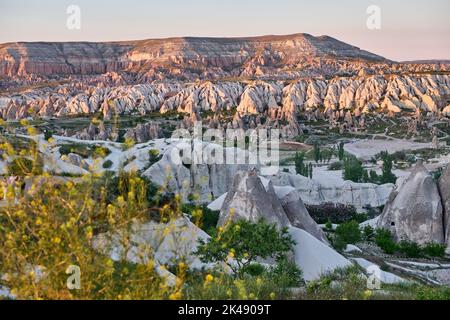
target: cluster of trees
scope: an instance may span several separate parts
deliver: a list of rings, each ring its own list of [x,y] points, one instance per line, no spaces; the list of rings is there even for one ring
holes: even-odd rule
[[[375,170],[371,170],[369,171],[364,168],[362,161],[353,156],[348,156],[344,158],[344,163],[343,179],[359,183],[371,183],[380,184],[391,183],[395,183],[397,178],[392,172],[393,166],[393,157],[386,152],[382,155],[383,162],[381,175],[377,174]]]
[[[297,174],[307,177],[312,178],[313,172],[313,167],[312,163],[306,164],[305,161],[305,153],[303,152],[297,152],[294,159],[295,169]]]
[[[313,151],[314,157],[314,161],[317,163],[322,163],[324,162],[329,163],[335,153],[335,149],[321,149],[320,145],[317,142],[316,144],[315,142]]]
[[[313,163],[305,164],[305,152],[297,152],[294,159],[295,168],[297,174],[307,177],[312,178],[313,174]],[[319,143],[315,143],[313,150],[313,155],[315,163],[325,163],[323,162],[329,163],[336,152],[335,148],[331,150],[329,149],[321,149]],[[341,151],[338,150],[339,155]],[[342,151],[343,149],[343,143],[342,145]]]
[[[435,243],[431,243],[421,246],[414,242],[403,240],[398,243],[395,242],[392,234],[389,230],[381,229],[374,229],[368,225],[363,228],[360,228],[359,223],[353,220],[339,225],[336,229],[332,242],[335,248],[339,250],[343,250],[347,244],[355,244],[362,241],[374,242],[378,246],[387,254],[399,254],[408,258],[431,257],[445,257],[445,245]],[[327,228],[331,229],[329,222]]]

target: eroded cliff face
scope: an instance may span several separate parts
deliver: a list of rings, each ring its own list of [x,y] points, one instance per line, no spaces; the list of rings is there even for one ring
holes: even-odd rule
[[[269,76],[280,74],[280,76],[316,74],[330,75],[339,72],[355,72],[365,65],[377,63],[388,63],[389,61],[381,57],[327,36],[316,37],[306,34],[296,34],[283,36],[268,36],[248,38],[178,38],[147,40],[126,42],[100,43],[77,42],[67,43],[11,43],[0,45],[0,76],[23,76],[29,74],[50,75],[99,74],[111,71],[124,71],[136,73],[143,79],[157,79],[163,76],[171,76],[190,79],[201,78],[206,79],[230,76],[234,77]]]
[[[438,186],[430,174],[420,161],[403,185],[392,193],[378,222],[378,227],[384,229],[391,231],[396,241],[408,240],[423,245],[430,243],[436,243],[441,244],[445,243],[445,230],[444,221],[443,202],[439,192]]]
[[[218,82],[197,82],[193,83],[175,82],[158,82],[150,84],[124,85],[88,85],[79,80],[67,84],[28,90],[22,93],[4,94],[0,99],[0,118],[14,120],[31,116],[36,117],[56,117],[70,115],[86,115],[101,112],[106,119],[116,114],[133,114],[142,115],[153,112],[165,113],[173,110],[190,115],[205,111],[216,113],[233,110],[237,112],[237,121],[244,115],[266,115],[270,118],[295,122],[296,116],[303,111],[315,111],[330,116],[337,111],[341,117],[348,113],[350,117],[377,112],[398,113],[403,111],[432,113],[437,115],[450,116],[450,75],[383,75],[361,76],[349,78],[335,78],[330,80],[316,79],[306,79],[293,82],[274,81]]]

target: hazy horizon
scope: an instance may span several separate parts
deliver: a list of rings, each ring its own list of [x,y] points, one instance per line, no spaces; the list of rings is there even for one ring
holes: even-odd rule
[[[12,1],[0,0],[0,43],[13,42],[30,42],[34,41],[57,42],[87,41],[91,42],[124,41],[181,37],[202,37],[227,38],[306,33],[316,36],[326,35],[395,61],[428,60],[450,60],[450,23],[447,18],[450,7],[450,1],[442,0],[413,0],[406,3],[402,1],[374,0],[361,0],[356,3],[351,0],[343,0],[338,3],[330,0],[300,1],[296,0],[263,1],[249,0],[245,1],[231,0],[225,3],[205,0],[184,1],[180,0],[152,1],[144,2],[136,0],[101,0],[97,1],[79,0],[18,0]],[[81,10],[81,30],[69,30],[66,26],[68,15],[65,11],[69,5],[77,5]],[[371,5],[377,5],[381,10],[381,30],[371,30],[365,25],[369,15],[365,10]]]

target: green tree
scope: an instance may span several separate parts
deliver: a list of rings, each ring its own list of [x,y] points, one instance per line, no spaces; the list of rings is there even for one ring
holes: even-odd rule
[[[344,167],[343,176],[344,180],[349,180],[357,183],[362,182],[363,182],[364,177],[364,173],[365,171],[363,167],[362,162],[355,157],[353,156],[347,156],[344,162]]]
[[[317,143],[315,143],[314,146],[314,159],[317,164],[320,160],[321,162],[321,152],[320,145]]]
[[[380,178],[380,183],[384,184],[387,183],[395,183],[397,179],[397,177],[392,173],[393,163],[393,157],[386,152],[383,157],[382,174]]]
[[[344,149],[344,142],[340,142],[338,148],[338,156],[340,161],[343,161],[344,159],[345,152]]]
[[[286,229],[279,231],[274,224],[269,224],[263,220],[254,223],[244,220],[240,220],[230,224],[225,228],[218,231],[216,235],[207,242],[201,239],[196,253],[202,262],[206,263],[225,262],[237,276],[242,276],[247,267],[254,264],[257,258],[267,259],[268,258],[273,258],[279,261],[285,257],[287,252],[291,250],[294,243]]]
[[[338,237],[343,243],[348,244],[354,244],[360,241],[361,239],[361,230],[360,230],[358,222],[354,221],[349,221],[351,222],[344,223],[339,225],[336,229],[336,237]]]
[[[375,243],[386,253],[391,254],[395,253],[398,249],[398,246],[393,239],[393,235],[392,234],[389,230],[383,229],[378,229],[376,230],[375,239]]]
[[[296,173],[303,176],[308,177],[309,175],[309,170],[308,165],[306,165],[304,161],[305,159],[305,155],[302,151],[301,153],[297,152],[295,156],[294,162],[295,164]]]

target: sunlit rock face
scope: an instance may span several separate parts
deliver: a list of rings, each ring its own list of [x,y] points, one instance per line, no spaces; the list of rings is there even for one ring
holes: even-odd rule
[[[436,243],[443,244],[445,239],[444,234],[444,215],[443,211],[442,200],[436,183],[423,164],[419,162],[403,185],[399,189],[394,191],[385,207],[384,211],[378,222],[378,227],[391,231],[397,241],[405,240],[415,242],[422,245],[429,243]]]
[[[389,60],[326,36],[316,37],[306,34],[295,34],[284,36],[268,36],[249,38],[178,38],[106,43],[88,43],[84,42],[62,43],[12,43],[0,45],[0,75],[7,76],[35,74],[45,75],[64,74],[99,74],[111,71],[122,71],[138,72],[142,78],[155,80],[163,76],[170,76],[182,78],[215,78],[227,76],[253,76],[264,75],[268,76],[280,73],[298,75],[303,73],[288,70],[303,70],[307,73],[328,74],[339,71],[358,72],[358,66],[368,63],[387,63]]]
[[[446,100],[450,93],[450,75],[424,75],[422,76],[371,76],[364,78],[341,78],[330,80],[300,80],[289,84],[271,81],[231,82],[205,82],[197,83],[169,82],[108,87],[98,86],[87,86],[77,82],[70,84],[62,84],[54,88],[42,88],[4,96],[0,100],[0,118],[13,120],[29,117],[42,117],[76,115],[84,115],[102,113],[107,120],[115,115],[131,114],[142,115],[154,112],[166,113],[172,110],[192,115],[200,112],[207,111],[217,115],[225,111],[236,110],[237,121],[245,115],[263,115],[272,120],[285,120],[295,125],[297,115],[305,111],[316,111],[315,117],[325,116],[329,117],[330,112],[343,112],[343,116],[349,117],[382,112],[398,113],[404,111],[415,112],[419,110],[423,112],[450,116]]]

